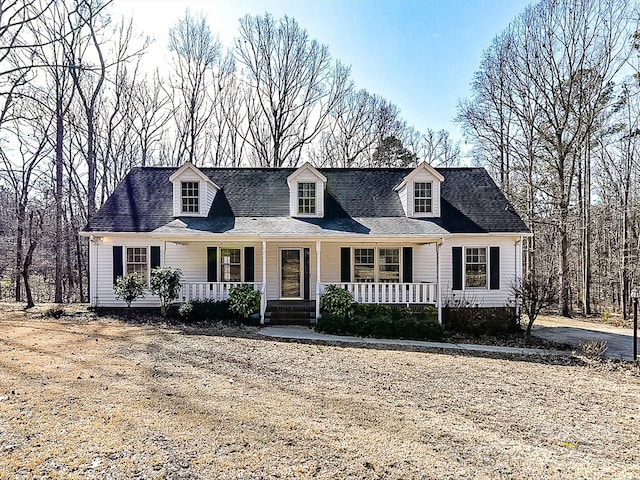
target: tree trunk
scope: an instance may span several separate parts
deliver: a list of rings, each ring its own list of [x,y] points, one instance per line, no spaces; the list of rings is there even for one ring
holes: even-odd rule
[[[55,230],[54,245],[55,267],[55,278],[54,303],[62,303],[62,206],[63,184],[63,151],[64,129],[64,114],[62,100],[63,92],[57,92],[56,109],[56,135],[55,158]]]

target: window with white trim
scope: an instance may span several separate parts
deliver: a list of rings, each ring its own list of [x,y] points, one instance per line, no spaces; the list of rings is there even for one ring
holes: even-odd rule
[[[181,184],[181,202],[182,206],[181,209],[182,213],[199,213],[199,182],[183,181]]]
[[[432,182],[414,182],[414,213],[418,214],[421,213],[432,213]]]
[[[220,248],[220,281],[225,282],[242,282],[241,274],[242,270],[241,265],[241,248]]]
[[[379,257],[378,276],[379,282],[386,283],[396,283],[400,281],[400,254],[398,248],[381,248],[379,251]]]
[[[487,288],[487,247],[465,247],[465,288]]]
[[[148,266],[148,255],[146,247],[126,247],[125,274],[128,275],[134,273],[139,273],[145,282],[147,282]]]
[[[298,213],[303,215],[307,214],[312,215],[316,214],[316,184],[313,182],[300,182],[298,185]]]
[[[363,283],[368,283],[375,282],[375,249],[367,248],[354,248],[354,282]]]
[[[375,282],[386,283],[396,283],[400,282],[400,248],[355,248],[353,251],[353,280],[357,283],[371,283]]]

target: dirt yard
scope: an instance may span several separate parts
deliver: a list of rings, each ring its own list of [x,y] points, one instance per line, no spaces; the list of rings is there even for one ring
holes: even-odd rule
[[[135,325],[82,313],[56,320],[16,310],[0,313],[0,478],[339,478],[343,479],[474,478],[640,479],[640,377],[627,370],[604,370],[582,365],[545,364],[540,361],[290,343],[255,338],[255,331],[196,332],[154,325]]]

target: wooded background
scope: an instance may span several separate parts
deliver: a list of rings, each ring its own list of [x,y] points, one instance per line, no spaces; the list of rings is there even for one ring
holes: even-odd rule
[[[413,166],[425,160],[435,166],[480,165],[487,168],[534,234],[526,243],[525,270],[556,281],[561,314],[618,311],[627,316],[630,289],[637,283],[640,234],[637,180],[640,131],[638,2],[626,0],[544,0],[529,7],[488,45],[470,86],[469,97],[459,103],[457,121],[463,129],[468,152],[444,130],[419,132],[405,122],[398,107],[380,95],[356,87],[348,69],[292,18],[266,15],[241,17],[234,45],[222,45],[203,16],[188,12],[169,30],[168,63],[154,66],[144,57],[151,42],[136,29],[132,19],[111,17],[111,0],[0,0],[0,301],[83,302],[87,300],[87,241],[77,233],[132,167],[162,165],[232,166],[293,167],[307,160],[317,166],[344,167]]]

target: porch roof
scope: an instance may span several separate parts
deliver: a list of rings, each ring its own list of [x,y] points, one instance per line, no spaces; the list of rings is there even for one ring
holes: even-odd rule
[[[446,230],[434,222],[426,220],[401,217],[383,217],[375,218],[369,217],[321,219],[303,219],[287,217],[218,217],[214,218],[182,218],[174,220],[156,229],[151,233],[162,236],[190,236],[220,234],[231,236],[285,236],[308,237],[333,237],[361,235],[371,237],[410,236],[419,236],[438,237],[449,235]]]

